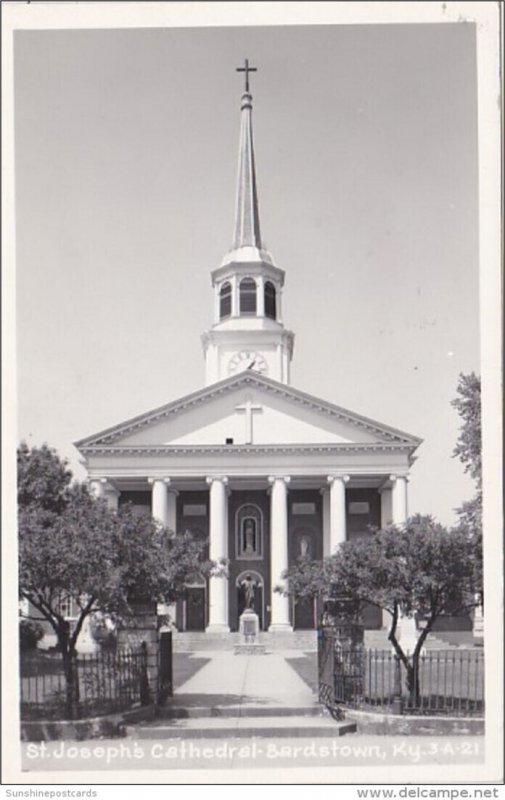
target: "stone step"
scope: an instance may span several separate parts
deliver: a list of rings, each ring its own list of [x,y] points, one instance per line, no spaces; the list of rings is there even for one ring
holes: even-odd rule
[[[231,651],[241,642],[239,632],[223,633],[207,633],[203,632],[173,632],[173,652],[187,652],[227,650]],[[267,652],[277,652],[285,650],[296,650],[308,652],[317,652],[317,630],[278,633],[260,632],[257,643],[264,646]],[[462,649],[477,646],[473,636],[467,632],[438,632],[429,635],[425,643],[424,649],[428,651],[435,650]],[[365,631],[364,642],[367,649],[385,650],[390,651],[391,647],[386,629]]]
[[[194,739],[225,738],[276,737],[308,737],[315,738],[340,736],[356,732],[357,726],[355,722],[349,721],[338,722],[330,718],[315,718],[304,716],[271,716],[249,717],[230,718],[218,717],[180,719],[169,722],[159,722],[145,723],[141,726],[127,726],[125,734],[137,740]]]
[[[214,706],[216,705],[191,705],[175,697],[173,704],[168,700],[166,705],[157,709],[156,715],[159,720],[198,718],[198,719],[213,718],[227,718],[246,717],[250,718],[265,717],[292,717],[327,718],[327,713],[322,705],[305,706],[267,706],[248,703]]]
[[[172,638],[173,652],[188,652],[222,650],[233,650],[235,646],[239,644],[241,640],[238,632],[224,633],[207,633],[203,632],[174,632]],[[257,643],[263,645],[268,652],[276,652],[282,650],[298,650],[313,651],[317,650],[317,631],[300,631],[281,633],[260,632]]]

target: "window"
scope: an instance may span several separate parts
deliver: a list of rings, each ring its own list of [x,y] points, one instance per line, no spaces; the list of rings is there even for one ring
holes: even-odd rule
[[[256,282],[250,278],[244,278],[240,283],[240,314],[256,314],[257,303],[256,300]]]
[[[248,504],[240,507],[237,512],[236,517],[236,546],[237,558],[242,559],[262,559],[263,521],[262,512],[256,505]]]
[[[276,293],[275,286],[270,281],[266,281],[264,289],[264,298],[265,316],[272,319],[276,320]]]
[[[225,282],[221,288],[220,293],[220,320],[231,315],[232,288],[230,282]]]
[[[57,605],[57,610],[60,615],[66,619],[74,617],[73,611],[74,604],[71,596],[62,594],[59,599]]]

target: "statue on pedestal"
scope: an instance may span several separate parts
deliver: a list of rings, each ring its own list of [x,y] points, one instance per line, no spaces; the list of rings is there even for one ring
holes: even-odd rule
[[[252,579],[251,575],[247,575],[240,585],[244,593],[245,602],[244,611],[253,610],[254,597],[256,585],[257,585],[256,581]]]

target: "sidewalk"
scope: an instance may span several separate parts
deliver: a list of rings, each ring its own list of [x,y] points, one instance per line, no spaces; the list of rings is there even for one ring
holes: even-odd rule
[[[236,655],[230,651],[213,652],[204,654],[211,660],[176,690],[173,702],[179,704],[193,703],[199,698],[199,705],[208,705],[211,696],[222,699],[225,704],[252,705],[268,706],[274,708],[307,708],[315,706],[317,701],[309,686],[301,679],[281,654],[247,655]]]

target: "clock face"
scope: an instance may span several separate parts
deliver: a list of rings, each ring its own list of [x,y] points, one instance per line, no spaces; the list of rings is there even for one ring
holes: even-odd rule
[[[243,350],[237,353],[230,359],[228,367],[229,374],[232,375],[245,370],[252,370],[263,374],[267,374],[267,364],[264,357],[255,352]]]

